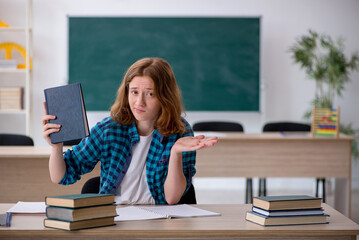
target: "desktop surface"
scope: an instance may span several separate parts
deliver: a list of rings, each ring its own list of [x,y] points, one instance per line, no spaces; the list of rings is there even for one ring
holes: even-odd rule
[[[250,210],[252,205],[246,204],[224,204],[204,205],[198,204],[196,207],[215,212],[220,212],[222,216],[183,218],[161,219],[153,220],[116,222],[115,226],[96,228],[69,232],[69,231],[49,229],[43,227],[43,221],[46,214],[13,214],[11,227],[0,227],[0,238],[10,239],[13,238],[25,238],[30,236],[36,239],[47,238],[96,239],[100,238],[135,239],[173,238],[180,239],[216,239],[220,238],[231,239],[257,239],[263,237],[267,239],[332,239],[349,239],[359,235],[359,225],[349,219],[326,204],[323,204],[324,212],[330,215],[328,224],[265,227],[246,221],[245,218],[246,211]],[[0,204],[0,213],[3,213],[14,204]]]

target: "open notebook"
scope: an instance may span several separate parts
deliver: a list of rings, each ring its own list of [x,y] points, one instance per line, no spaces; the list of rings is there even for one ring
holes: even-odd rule
[[[15,205],[8,210],[7,211],[7,212],[16,213],[45,213],[46,211],[46,206],[45,202],[26,202],[18,201]]]
[[[220,213],[217,213],[190,206],[185,204],[180,205],[146,206],[139,206],[117,207],[117,215],[119,216],[115,217],[115,221],[121,221],[142,220],[156,219],[167,218],[176,218],[195,217],[216,216],[220,216]]]

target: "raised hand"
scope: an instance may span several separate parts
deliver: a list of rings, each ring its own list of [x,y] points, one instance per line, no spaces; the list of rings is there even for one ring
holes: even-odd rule
[[[172,151],[179,153],[188,151],[192,151],[199,150],[206,147],[210,147],[214,145],[214,144],[218,142],[218,138],[216,137],[205,138],[205,136],[203,135],[198,135],[200,136],[192,137],[184,137],[177,140],[172,148]]]

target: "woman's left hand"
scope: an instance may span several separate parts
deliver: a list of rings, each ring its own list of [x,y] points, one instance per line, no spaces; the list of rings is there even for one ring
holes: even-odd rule
[[[214,144],[218,142],[218,137],[213,137],[207,138],[206,139],[204,135],[198,135],[200,136],[192,137],[184,137],[177,140],[171,150],[177,152],[175,153],[180,153],[188,151],[192,151],[199,150],[206,147],[210,147],[214,145]]]

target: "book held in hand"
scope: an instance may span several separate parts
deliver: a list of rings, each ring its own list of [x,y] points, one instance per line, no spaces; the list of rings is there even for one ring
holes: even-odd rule
[[[297,209],[295,210],[302,209],[308,209],[321,208],[321,198],[311,197],[313,196],[301,195],[288,195],[286,196],[276,196],[254,197],[253,200],[253,207],[256,207],[267,210],[282,210]]]
[[[76,194],[72,195],[49,196],[45,197],[45,201],[46,205],[74,208],[93,206],[112,204],[114,203],[115,199],[115,195],[111,194]]]
[[[48,121],[51,123],[61,124],[61,128],[59,132],[52,133],[50,136],[52,144],[81,139],[89,135],[89,129],[84,100],[80,83],[71,84],[52,88],[49,88],[44,90],[46,105],[47,115],[55,115],[56,119]]]
[[[44,226],[46,227],[58,229],[69,230],[69,231],[74,230],[84,229],[91,228],[99,227],[108,226],[114,225],[114,217],[108,217],[106,218],[99,218],[86,220],[78,221],[67,221],[55,219],[44,219]]]
[[[283,216],[265,216],[261,214],[251,211],[250,211],[246,213],[246,220],[264,226],[270,226],[291,225],[297,225],[318,224],[323,224],[328,223],[327,219],[328,215],[327,214],[313,215],[307,216],[309,215]]]
[[[54,219],[58,219],[68,221],[78,221],[92,219],[96,218],[113,217],[117,216],[116,207],[116,205],[112,204],[110,205],[103,205],[91,207],[73,208],[69,208],[52,206],[48,206],[46,209],[46,214],[47,218]]]

